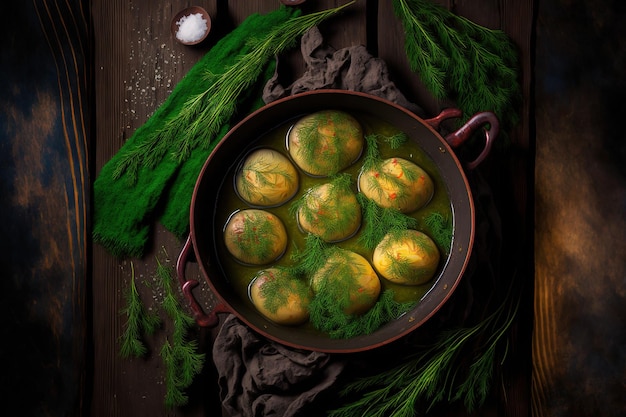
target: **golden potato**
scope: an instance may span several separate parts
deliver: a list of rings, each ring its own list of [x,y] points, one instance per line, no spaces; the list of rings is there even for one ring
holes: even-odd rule
[[[421,285],[432,279],[439,265],[440,253],[436,245],[430,237],[420,231],[408,229],[388,233],[374,250],[372,264],[381,276],[390,281],[406,285]]]
[[[347,315],[357,315],[362,314],[369,310],[377,301],[381,290],[381,283],[375,271],[364,257],[354,252],[343,249],[336,249],[329,257],[321,268],[315,272],[311,279],[311,286],[316,296],[333,297]]]
[[[383,208],[394,208],[403,213],[411,213],[426,205],[431,199],[434,193],[434,183],[428,174],[421,167],[406,159],[396,157],[384,160],[381,164],[362,171],[359,176],[359,190],[367,197]]]
[[[299,177],[296,169],[286,156],[277,151],[263,148],[253,151],[246,158],[237,173],[235,183],[237,194],[245,201],[254,206],[270,207],[281,205],[293,197],[299,188]]]
[[[315,235],[327,242],[337,242],[349,238],[359,229],[361,222],[361,208],[354,193],[347,187],[339,186],[333,183],[326,183],[312,188],[305,194],[297,212],[298,223],[302,230]]]
[[[288,325],[296,325],[301,324],[307,321],[309,317],[308,305],[311,303],[312,293],[308,285],[299,279],[290,275],[286,270],[278,268],[269,268],[259,272],[251,282],[249,288],[249,295],[253,304],[261,314],[270,320],[279,324]]]
[[[256,209],[247,209],[236,212],[229,218],[224,230],[224,240],[226,248],[240,262],[253,265],[262,265],[277,260],[286,250],[288,239],[287,232],[283,223],[277,216],[264,210]]]
[[[305,172],[313,176],[328,176],[333,175],[352,165],[361,155],[365,142],[362,128],[359,122],[351,115],[341,111],[325,110],[308,115],[302,118],[290,129],[287,140],[289,153],[294,162]]]

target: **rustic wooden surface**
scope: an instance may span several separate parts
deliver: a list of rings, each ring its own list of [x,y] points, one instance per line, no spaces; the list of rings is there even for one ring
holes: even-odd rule
[[[165,410],[163,368],[158,353],[169,326],[148,341],[152,354],[145,360],[120,359],[118,341],[123,329],[124,292],[128,287],[132,262],[143,296],[152,301],[156,258],[173,263],[182,244],[161,227],[156,227],[150,253],[142,259],[117,260],[89,240],[90,181],[167,96],[192,65],[221,37],[253,12],[268,12],[280,6],[279,1],[209,0],[194,3],[207,8],[215,24],[208,41],[194,48],[177,44],[169,33],[170,18],[191,1],[70,0],[63,2],[36,0],[27,2],[1,2],[0,15],[2,42],[0,53],[0,165],[2,298],[3,336],[1,381],[7,402],[3,410],[7,415],[200,416],[221,414],[214,371],[210,362],[190,390],[190,405],[176,410]],[[485,26],[505,30],[520,49],[524,99],[521,122],[512,134],[513,150],[505,164],[492,161],[484,167],[498,198],[506,234],[505,261],[519,266],[528,285],[520,321],[516,325],[512,360],[482,415],[549,416],[625,415],[623,396],[626,371],[624,321],[625,231],[626,165],[620,115],[626,90],[623,74],[625,58],[624,3],[617,0],[602,0],[591,9],[582,1],[437,0],[441,4]],[[388,2],[361,1],[336,25],[323,25],[322,34],[336,48],[360,43],[386,61],[395,80],[408,97],[434,114],[441,104],[431,98],[408,67],[402,48],[403,34]],[[200,349],[209,353],[215,331],[199,330]],[[295,76],[303,69],[296,50],[285,55]],[[305,12],[333,6],[341,2],[325,0],[305,3]],[[204,284],[196,292],[207,309],[216,301]],[[195,263],[188,266],[187,275],[204,283]],[[441,414],[464,415],[456,406]]]
[[[90,71],[89,14],[78,1],[57,4],[53,1],[37,0],[25,2],[1,2],[0,7],[0,267],[0,318],[2,337],[0,349],[0,383],[3,415],[39,416],[46,415],[68,415],[84,408],[89,394],[88,381],[89,261],[90,239],[88,234],[90,205],[89,140],[91,85]]]
[[[135,0],[125,7],[125,2],[96,0],[93,4],[95,51],[95,103],[98,120],[96,127],[96,172],[120,147],[133,131],[145,121],[190,67],[218,38],[254,12],[265,13],[279,6],[279,1],[257,1],[201,2],[213,18],[214,27],[206,42],[195,48],[184,47],[174,42],[168,31],[170,16],[188,4],[182,1],[156,2]],[[98,246],[94,247],[93,269],[94,315],[94,382],[91,412],[92,416],[163,415],[163,368],[156,351],[146,360],[124,360],[119,358],[117,340],[122,332],[123,318],[118,314],[124,304],[122,296],[130,276],[129,262],[133,262],[138,279],[150,281],[155,269],[154,256],[164,257],[164,250],[172,263],[182,244],[160,228],[155,235],[152,253],[140,260],[116,260]],[[424,106],[433,115],[444,104],[433,101],[420,85],[418,77],[409,70],[403,49],[402,29],[392,10],[389,2],[361,1],[341,16],[338,24],[324,24],[321,29],[326,41],[336,49],[362,43],[371,51],[387,61],[393,76],[410,99]],[[524,97],[530,97],[530,43],[532,24],[533,1],[516,2],[515,7],[492,1],[482,1],[479,6],[474,2],[455,2],[454,11],[468,16],[481,24],[507,31],[522,50]],[[214,372],[210,365],[192,388],[189,406],[171,411],[167,414],[185,416],[212,414],[220,411]],[[511,374],[513,389],[506,388],[512,404],[505,405],[501,400],[490,406],[494,410],[503,407],[511,410],[510,415],[528,415],[529,391],[523,384],[529,382],[529,373],[526,367],[519,375]],[[526,161],[529,142],[528,99],[524,104],[524,119],[514,137],[522,158],[521,165],[507,173],[508,180],[517,182],[515,189],[526,192]],[[525,198],[522,194],[509,221],[517,227],[522,245],[528,244],[525,228]],[[299,76],[303,67],[297,50],[286,54],[294,76]],[[305,2],[304,12],[335,6],[341,2],[331,1]],[[200,298],[209,309],[213,301],[207,288],[201,288]],[[188,270],[189,277],[204,281],[193,264]],[[149,343],[156,350],[163,341],[162,333]],[[202,334],[206,341],[205,348],[210,355],[210,339],[208,334]],[[526,358],[530,364],[530,350],[526,348]],[[456,408],[449,413],[459,413]]]
[[[533,343],[533,415],[540,417],[591,416],[626,416],[626,307],[626,154],[622,115],[626,93],[626,29],[623,24],[626,18],[624,2],[606,0],[594,2],[593,10],[561,0],[540,3],[537,22],[536,72],[537,76],[536,93],[535,270],[535,321]]]

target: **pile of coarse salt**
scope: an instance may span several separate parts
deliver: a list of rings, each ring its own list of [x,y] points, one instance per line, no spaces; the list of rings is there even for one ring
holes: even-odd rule
[[[200,40],[204,36],[208,29],[207,22],[199,12],[182,17],[176,24],[180,27],[176,34],[177,39],[183,42],[194,42]]]

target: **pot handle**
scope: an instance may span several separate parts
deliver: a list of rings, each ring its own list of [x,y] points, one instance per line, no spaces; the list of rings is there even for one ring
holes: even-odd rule
[[[188,301],[196,323],[202,327],[207,327],[211,328],[216,327],[219,323],[218,313],[227,313],[231,311],[222,303],[215,306],[213,310],[208,314],[205,313],[193,294],[193,289],[200,284],[196,279],[187,280],[185,274],[186,266],[190,255],[192,251],[192,240],[190,234],[185,243],[177,260],[176,268],[178,280],[184,295]]]
[[[447,135],[445,138],[446,141],[451,147],[456,148],[469,139],[476,130],[485,125],[489,125],[489,129],[484,129],[485,135],[485,144],[483,149],[479,155],[474,161],[467,163],[467,168],[471,170],[476,168],[487,156],[491,149],[492,144],[499,132],[499,122],[497,116],[492,112],[480,112],[471,117],[467,122],[456,131]]]
[[[438,115],[433,118],[427,119],[423,121],[435,129],[439,131],[440,124],[445,120],[452,118],[458,118],[462,116],[462,110],[455,108],[446,108],[441,111]]]

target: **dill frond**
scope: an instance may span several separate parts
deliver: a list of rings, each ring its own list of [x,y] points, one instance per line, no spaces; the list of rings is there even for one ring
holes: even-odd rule
[[[412,70],[419,75],[426,88],[438,99],[450,98],[456,101],[457,105],[463,112],[465,121],[478,112],[489,110],[495,113],[503,126],[513,126],[519,119],[519,105],[521,101],[521,90],[518,78],[518,61],[517,52],[512,42],[504,32],[483,27],[461,16],[456,15],[445,8],[429,0],[392,0],[395,12],[402,22],[405,32],[405,50]]]
[[[515,301],[511,300],[512,290],[508,294],[494,312],[473,326],[442,331],[436,341],[431,345],[423,347],[400,363],[377,374],[364,377],[348,383],[341,391],[341,396],[346,397],[357,393],[356,400],[329,411],[329,417],[355,417],[364,415],[386,417],[417,416],[419,406],[425,406],[428,411],[438,403],[445,401],[462,401],[469,412],[481,406],[489,393],[499,345],[507,343],[506,336],[517,314],[521,297]],[[488,341],[483,344],[478,343],[478,348],[474,351],[475,359],[469,367],[463,365],[464,353],[471,346],[484,339]],[[506,349],[499,361],[505,361]]]
[[[169,119],[161,129],[153,132],[149,138],[123,155],[115,169],[114,178],[119,178],[128,171],[129,181],[136,181],[139,170],[142,166],[154,168],[165,157],[170,155],[178,162],[186,161],[193,149],[200,147],[208,148],[224,124],[228,122],[236,112],[237,103],[242,94],[254,84],[271,58],[294,46],[298,38],[308,30],[354,3],[350,1],[342,6],[304,15],[294,17],[265,33],[261,37],[251,40],[251,50],[242,56],[222,74],[207,74],[211,84],[205,91],[189,99],[181,111]]]
[[[195,323],[194,319],[183,310],[173,290],[173,268],[162,264],[157,258],[157,268],[156,275],[161,281],[161,285],[164,292],[163,309],[171,320],[174,328],[170,339],[166,339],[161,349],[161,357],[165,366],[165,380],[166,384],[165,405],[169,408],[185,405],[189,401],[185,391],[193,381],[194,377],[200,373],[204,365],[205,355],[198,352],[198,346],[197,341],[189,339],[188,331]]]
[[[127,318],[124,332],[121,337],[120,355],[124,358],[135,357],[142,357],[147,354],[148,350],[142,339],[143,334],[153,334],[160,325],[160,319],[156,313],[148,311],[143,304],[136,286],[134,265],[131,261],[131,274],[130,285],[126,294],[126,306],[122,312]]]

